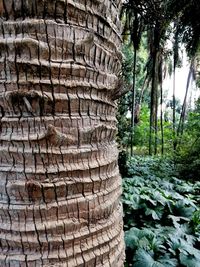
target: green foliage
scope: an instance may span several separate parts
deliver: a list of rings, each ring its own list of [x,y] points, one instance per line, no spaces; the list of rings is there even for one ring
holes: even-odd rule
[[[177,267],[190,266],[198,266],[200,259],[200,253],[198,249],[200,248],[200,211],[197,206],[198,202],[196,196],[198,196],[200,189],[200,183],[195,185],[189,182],[183,181],[174,177],[175,171],[174,166],[170,160],[152,157],[135,157],[129,162],[128,177],[123,179],[123,195],[125,234],[127,261],[127,266],[139,267],[144,265],[145,267],[152,266],[164,267],[171,266]]]
[[[144,103],[141,107],[139,114],[139,122],[135,125],[133,139],[133,144],[135,148],[135,153],[144,155],[148,154],[149,137],[150,131],[150,122],[149,120],[150,112],[148,104]],[[118,142],[122,145],[123,149],[131,146],[130,140],[131,142],[130,133],[130,118],[127,118],[127,113],[130,106],[130,102],[129,95],[125,95],[120,101],[119,109],[118,114]],[[173,144],[174,138],[172,134],[173,130],[172,119],[170,112],[170,107],[168,107],[169,113],[168,115],[166,110],[165,114],[165,118],[163,121],[164,145],[165,154],[169,155],[173,153]],[[161,153],[162,140],[161,131],[158,131],[158,153]],[[198,127],[193,125],[189,127],[193,130],[189,132],[191,133],[198,132]],[[158,129],[162,128],[161,127],[161,123],[159,118],[158,123]],[[196,124],[199,116],[195,115]],[[190,134],[187,139],[195,140],[191,138]],[[193,113],[190,114],[191,118],[192,118]],[[179,115],[177,111],[177,119]],[[188,141],[185,142],[188,144]],[[194,119],[193,122],[194,124]]]
[[[200,211],[199,210],[195,212],[194,213],[192,217],[191,223],[191,227],[192,226],[194,231],[196,232],[200,232]]]
[[[196,103],[196,107],[194,111],[190,111],[185,125],[185,129],[183,135],[179,137],[179,146],[177,152],[176,161],[177,167],[181,176],[186,178],[189,179],[196,180],[198,176],[199,178],[200,176],[200,98]]]
[[[139,146],[139,151],[146,153],[147,147],[149,147],[149,154],[153,153],[157,154],[165,152],[172,154],[176,148],[176,141],[179,142],[176,137],[175,131],[177,127],[176,120],[178,123],[181,107],[176,100],[171,103],[171,107],[176,114],[173,117],[173,124],[170,120],[162,122],[158,106],[160,102],[165,102],[164,93],[161,89],[162,85],[167,73],[170,75],[175,69],[181,65],[179,52],[184,43],[191,61],[192,62],[200,50],[200,24],[197,23],[200,13],[200,6],[198,0],[190,1],[184,0],[180,2],[176,0],[159,1],[155,0],[149,1],[144,0],[140,1],[124,0],[122,6],[122,22],[124,26],[123,35],[124,43],[123,52],[124,56],[123,65],[123,78],[130,87],[129,92],[126,97],[122,99],[122,103],[126,108],[126,113],[124,113],[124,119],[120,118],[119,127],[119,140],[123,143],[123,147],[128,147]],[[134,130],[131,131],[130,122],[126,117],[128,109],[130,111],[134,104],[137,108],[138,103],[143,113],[147,105],[148,109],[146,113],[148,116],[146,121],[139,124],[136,122],[134,137],[130,136]],[[136,78],[136,98],[131,96],[131,91],[133,76]],[[137,50],[136,72],[134,66],[134,51]],[[200,169],[200,160],[194,163],[195,170]],[[120,132],[125,134],[125,138],[121,141],[121,137]],[[172,46],[170,49],[168,40],[172,40]],[[192,136],[188,134],[188,140],[196,140],[189,138]],[[198,75],[196,75],[198,85],[199,83]],[[130,144],[131,139],[135,142]],[[195,72],[198,73],[198,66]],[[139,114],[141,118],[144,114]],[[187,143],[187,134],[185,140]],[[198,153],[195,150],[193,154]],[[192,164],[193,158],[189,164]],[[149,128],[146,132],[147,126]]]
[[[148,148],[149,136],[149,125],[150,127],[149,119],[150,111],[149,113],[149,108],[147,105],[143,105],[140,112],[140,120],[138,124],[136,125],[134,135],[133,141],[134,139],[134,145],[138,147],[139,148],[145,147]]]

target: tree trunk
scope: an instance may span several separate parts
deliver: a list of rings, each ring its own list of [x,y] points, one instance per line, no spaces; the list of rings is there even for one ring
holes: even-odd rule
[[[164,155],[164,135],[163,120],[163,80],[161,76],[160,89],[160,103],[161,109],[160,118],[161,134],[161,154]]]
[[[158,91],[158,79],[157,74],[158,76],[157,67],[157,58],[158,54],[156,50],[153,55],[153,61],[152,74],[151,89],[151,93],[150,120],[150,126],[149,145],[149,155],[152,155],[153,153],[153,148],[154,150],[154,154],[157,154],[157,116],[158,94],[157,89]]]
[[[191,80],[194,72],[193,63],[193,62],[192,60],[190,67],[187,80],[186,89],[183,103],[179,123],[177,131],[177,135],[179,138],[179,135],[183,135],[184,125],[185,119],[186,117],[187,103],[188,94],[190,87]],[[179,141],[180,143],[180,140]]]
[[[141,91],[139,96],[138,103],[140,106],[142,105],[143,97],[145,89],[147,89],[149,87],[150,81],[150,77],[149,79],[148,74],[146,74],[142,87]]]
[[[176,136],[176,65],[174,62],[173,77],[173,101],[172,99],[173,103],[173,148],[175,152],[176,149],[176,141],[177,143]]]
[[[132,103],[131,112],[131,158],[133,155],[133,146],[134,140],[135,124],[135,102],[136,92],[135,88],[136,78],[136,70],[137,56],[137,52],[136,48],[134,48],[134,52],[133,69],[133,77],[132,94],[132,101],[131,105]]]
[[[78,1],[72,0],[20,0],[16,1],[6,0],[0,6],[1,19],[0,38],[0,107],[1,112],[0,147],[0,266],[30,267],[35,266],[118,266],[123,267],[124,254],[122,208],[120,203],[121,185],[117,163],[118,152],[114,140],[116,129],[116,121],[115,117],[116,105],[112,99],[120,70],[120,23],[118,17],[121,1],[82,0]]]

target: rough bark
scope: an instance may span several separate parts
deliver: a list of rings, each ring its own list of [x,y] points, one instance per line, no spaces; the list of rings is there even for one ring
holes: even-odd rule
[[[0,266],[30,267],[35,266],[112,266],[119,267],[123,266],[124,254],[122,211],[120,202],[121,184],[117,163],[118,154],[115,142],[116,122],[115,116],[116,106],[112,99],[117,85],[117,77],[120,71],[120,23],[118,18],[119,0],[56,0],[0,0],[0,29],[0,157]]]

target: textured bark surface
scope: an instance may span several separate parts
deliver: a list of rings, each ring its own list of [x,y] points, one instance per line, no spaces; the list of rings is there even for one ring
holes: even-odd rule
[[[120,202],[121,186],[117,163],[118,152],[114,141],[116,126],[114,96],[120,69],[120,23],[118,17],[120,0],[0,0],[0,150],[0,266],[20,267],[45,266],[108,266],[119,267],[123,266],[124,253],[122,211]]]

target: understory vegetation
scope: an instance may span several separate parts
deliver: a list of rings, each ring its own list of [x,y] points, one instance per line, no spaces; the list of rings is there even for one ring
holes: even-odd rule
[[[199,206],[200,202],[200,182],[195,183],[179,179],[174,163],[168,159],[156,157],[142,157],[138,156],[131,159],[128,163],[127,177],[123,179],[123,194],[124,216],[125,239],[126,245],[126,266],[141,267],[198,267],[200,266],[200,210]]]

